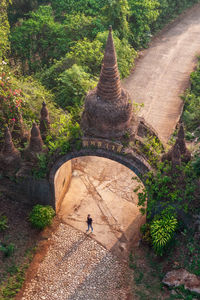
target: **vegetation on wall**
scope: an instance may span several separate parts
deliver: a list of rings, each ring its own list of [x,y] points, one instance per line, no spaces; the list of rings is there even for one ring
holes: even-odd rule
[[[184,97],[184,110],[183,115],[182,117],[187,130],[187,137],[192,140],[197,139],[195,140],[200,140],[200,59],[199,59],[197,67],[195,71],[191,73],[190,79],[191,85],[190,89],[188,89],[185,96]]]
[[[186,225],[188,222],[189,216],[199,213],[199,201],[198,201],[200,193],[199,186],[199,176],[200,174],[195,171],[195,160],[187,163],[183,163],[179,166],[174,167],[170,162],[166,161],[162,163],[157,163],[157,171],[147,173],[143,179],[145,184],[145,188],[140,182],[134,191],[138,196],[138,205],[142,214],[147,214],[147,224],[141,228],[144,240],[152,245],[157,255],[163,255],[163,254],[172,240],[176,229]]]

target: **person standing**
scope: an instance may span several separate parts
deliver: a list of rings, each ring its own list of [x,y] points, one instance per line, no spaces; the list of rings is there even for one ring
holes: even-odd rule
[[[88,229],[85,231],[88,232],[91,227],[91,232],[93,232],[92,222],[93,222],[92,218],[91,218],[90,214],[88,214],[87,219]]]

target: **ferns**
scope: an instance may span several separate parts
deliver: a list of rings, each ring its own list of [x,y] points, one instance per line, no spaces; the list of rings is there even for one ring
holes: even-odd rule
[[[168,214],[166,215],[157,217],[157,218],[153,220],[150,227],[150,231],[152,239],[152,242],[154,250],[158,255],[162,256],[164,252],[164,251],[169,244],[173,237],[178,224],[178,223],[177,219],[172,215]]]

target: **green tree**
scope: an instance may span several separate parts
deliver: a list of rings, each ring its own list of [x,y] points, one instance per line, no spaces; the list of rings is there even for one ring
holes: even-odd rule
[[[8,23],[7,9],[9,4],[11,4],[11,0],[1,0],[0,7],[0,60],[4,59],[7,55],[7,53],[9,49],[9,41],[8,37],[10,30],[9,21]]]
[[[13,4],[9,6],[8,10],[8,14],[9,20],[11,27],[16,23],[18,19],[23,18],[27,18],[28,13],[38,7],[38,0],[15,0],[11,3]]]
[[[23,20],[20,26],[15,27],[11,32],[12,52],[15,58],[20,58],[23,64],[24,64],[23,68],[24,70],[26,66],[25,62],[28,62],[29,70],[34,71],[38,70],[53,63],[54,59],[58,59],[66,53],[67,43],[66,36],[66,32],[63,25],[54,21],[53,12],[51,6],[40,6],[36,12],[31,12],[29,20]]]
[[[92,16],[96,16],[100,13],[102,9],[108,1],[109,0],[52,0],[50,1],[52,6],[55,11],[57,18],[61,19],[64,12],[64,14],[66,13],[70,14],[71,13],[73,14],[79,12],[79,13],[83,13],[86,15]]]
[[[131,35],[130,39],[133,46],[138,48],[146,46],[149,41],[151,36],[151,32],[150,25],[154,22],[155,22],[159,14],[158,7],[159,9],[159,1],[157,0],[138,0],[140,1],[133,0],[129,0],[130,12],[129,24],[131,31]]]
[[[186,126],[186,128],[188,132],[187,135],[192,134],[191,138],[198,138],[199,140],[200,130],[200,57],[199,60],[197,68],[194,72],[192,72],[190,77],[191,87],[187,92],[184,98],[185,102],[184,106],[183,119]]]
[[[118,31],[120,39],[124,38],[128,38],[130,34],[129,26],[128,22],[128,18],[130,14],[128,1],[126,0],[107,0],[107,2],[103,10],[103,15],[104,13],[107,22],[107,26],[112,24],[114,31]]]
[[[79,107],[83,104],[82,102],[83,98],[87,92],[95,87],[96,83],[95,81],[91,80],[90,75],[91,74],[86,73],[82,67],[75,64],[73,66],[62,73],[60,75],[58,79],[58,84],[56,96],[56,100],[61,107],[65,108],[68,106],[75,106]]]
[[[69,14],[65,15],[65,18],[63,23],[67,34],[67,38],[70,44],[70,42],[71,42],[80,40],[84,38],[92,38],[91,33],[93,30],[94,29],[93,18],[89,16],[86,16],[82,13],[77,13],[73,14]]]
[[[200,1],[198,0],[158,0],[159,4],[160,4],[159,9],[159,16],[156,22],[153,23],[152,26],[153,31],[157,30],[161,28],[171,20],[173,19],[185,9],[189,7],[198,2]]]
[[[102,43],[98,40],[91,41],[86,38],[82,40],[78,41],[75,45],[71,47],[70,51],[67,55],[66,57],[71,60],[74,61],[75,64],[82,65],[83,68],[88,72],[92,74],[97,75],[100,73],[100,68],[103,56],[102,47]]]

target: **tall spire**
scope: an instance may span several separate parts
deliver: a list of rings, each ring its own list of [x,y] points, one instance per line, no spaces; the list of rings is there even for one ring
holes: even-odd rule
[[[42,105],[40,121],[40,127],[39,127],[41,134],[42,138],[45,138],[50,128],[50,123],[48,110],[46,106],[46,103],[43,101]]]
[[[126,132],[131,130],[133,117],[132,103],[130,101],[130,96],[121,86],[120,81],[120,77],[117,64],[117,59],[112,36],[112,28],[110,25],[104,58],[102,64],[101,72],[99,82],[97,88],[89,92],[85,99],[85,106],[81,121],[81,127],[85,135],[95,136],[104,138],[117,137],[123,136]]]
[[[6,174],[10,174],[10,175],[15,173],[17,168],[20,166],[21,161],[21,157],[20,153],[15,147],[13,143],[12,138],[10,131],[8,127],[6,127],[5,130],[5,135],[3,148],[1,152],[0,153],[0,169]]]
[[[178,135],[178,139],[183,140],[184,140],[185,136],[183,124],[181,123],[179,128]]]
[[[6,127],[5,132],[5,136],[4,143],[2,151],[3,155],[7,156],[11,156],[16,154],[18,152],[15,147],[13,143],[12,138],[10,131],[8,127]]]
[[[181,123],[178,131],[177,138],[175,143],[172,147],[167,153],[162,156],[162,161],[169,160],[169,161],[173,160],[173,157],[177,157],[177,153],[179,152],[180,153],[181,161],[186,162],[190,161],[191,158],[191,154],[187,148],[186,145],[184,137],[185,137],[184,130],[184,128],[182,124]]]
[[[31,136],[29,146],[30,151],[37,152],[41,152],[43,148],[43,144],[44,146],[41,136],[40,131],[37,125],[35,124],[37,123],[33,123],[33,125],[31,131]]]
[[[97,86],[97,96],[101,98],[103,100],[107,100],[112,101],[119,100],[121,96],[121,88],[119,70],[118,72],[117,58],[113,40],[112,33],[112,26],[109,26],[109,33],[106,46],[104,57],[102,65],[100,77],[99,82]]]

